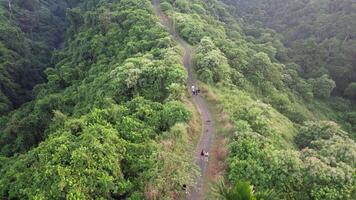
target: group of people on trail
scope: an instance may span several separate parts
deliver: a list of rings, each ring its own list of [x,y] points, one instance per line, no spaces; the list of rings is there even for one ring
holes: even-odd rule
[[[197,95],[200,93],[200,88],[199,90],[196,86],[192,85],[191,89],[192,87],[192,94],[196,96]]]
[[[205,151],[204,150],[203,148],[201,152],[201,156],[203,159],[204,157],[206,161],[208,161],[209,153]]]

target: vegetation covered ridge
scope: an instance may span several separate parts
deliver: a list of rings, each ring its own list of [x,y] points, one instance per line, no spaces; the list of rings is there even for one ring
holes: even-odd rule
[[[199,176],[196,177],[194,181],[194,185],[188,185],[185,189],[187,194],[185,199],[189,200],[202,199],[206,198],[207,189],[210,183],[207,181],[208,177],[208,167],[217,163],[215,163],[208,160],[209,154],[213,149],[212,145],[215,140],[215,124],[209,109],[204,98],[200,94],[200,90],[198,90],[196,77],[195,77],[193,72],[191,59],[192,51],[191,47],[186,41],[181,38],[176,30],[174,19],[168,18],[166,14],[162,12],[160,5],[160,0],[153,0],[152,2],[156,9],[156,15],[160,18],[161,22],[170,32],[172,36],[183,49],[184,51],[183,64],[186,69],[188,73],[188,81],[187,85],[189,89],[192,93],[191,101],[196,107],[199,112],[199,116],[201,120],[201,125],[202,127],[199,139],[195,148],[195,151],[193,152],[194,158],[193,162],[199,167]]]
[[[188,152],[192,152],[191,132],[192,128],[187,124],[192,118],[193,112],[189,111],[184,99],[187,74],[181,63],[182,57],[180,48],[174,42],[164,28],[158,24],[150,2],[146,0],[96,1],[75,1],[75,6],[67,11],[67,19],[70,24],[67,31],[66,41],[63,50],[55,54],[55,67],[46,69],[48,82],[37,87],[35,99],[7,115],[2,116],[0,122],[1,137],[0,144],[1,149],[0,164],[0,197],[4,199],[154,199],[161,198],[172,199],[184,196],[183,184],[191,184],[196,170],[191,162],[192,158]]]
[[[308,80],[297,71],[299,66],[294,59],[281,60],[280,56],[285,53],[286,47],[274,31],[266,29],[258,29],[258,35],[250,35],[247,31],[255,25],[244,22],[234,14],[230,7],[220,1],[210,0],[206,1],[198,0],[189,1],[183,0],[174,1],[164,0],[161,4],[162,9],[174,20],[179,34],[192,45],[196,46],[194,61],[195,70],[199,79],[206,84],[204,91],[207,96],[226,118],[229,123],[223,131],[230,140],[228,147],[228,155],[225,179],[227,183],[224,187],[233,186],[228,190],[219,190],[222,194],[211,198],[234,199],[239,199],[238,194],[235,190],[239,190],[239,185],[245,187],[245,180],[254,186],[258,194],[253,198],[264,199],[271,195],[276,199],[353,199],[356,190],[355,183],[355,166],[356,150],[354,126],[351,115],[355,110],[352,102],[341,97],[335,98],[330,98],[336,84],[328,75],[322,75]],[[329,120],[336,120],[338,124]]]
[[[1,32],[19,34],[29,44],[12,49],[17,40],[6,43],[0,34],[0,61],[3,71],[2,80],[10,79],[6,71],[12,67],[7,63],[27,56],[16,56],[21,47],[32,49],[26,55],[31,57],[31,62],[43,56],[45,62],[38,66],[45,72],[45,83],[36,85],[29,98],[15,106],[2,87],[0,126],[0,199],[185,199],[185,186],[193,185],[197,171],[192,162],[194,135],[199,128],[196,111],[187,98],[186,87],[188,75],[182,64],[182,50],[159,22],[150,0],[82,0],[60,1],[54,0],[32,1],[14,0],[1,2],[0,18]],[[201,90],[219,118],[218,135],[226,138],[226,146],[218,146],[222,152],[227,152],[220,180],[208,192],[206,199],[229,199],[348,200],[356,199],[356,143],[355,102],[353,96],[354,69],[353,54],[354,2],[349,0],[342,0],[340,4],[327,0],[287,0],[287,5],[278,0],[229,1],[207,0],[161,0],[161,8],[172,20],[179,35],[194,48],[192,63]],[[21,29],[21,22],[14,13],[26,12],[34,2],[39,4],[42,11],[49,13],[47,8],[57,4],[66,9],[65,19],[61,10],[57,24],[63,24],[58,33],[66,32],[58,44],[37,39],[38,35],[47,33],[33,29],[32,35]],[[38,41],[44,44],[41,48],[29,48]],[[9,7],[9,2],[27,6]],[[33,67],[19,64],[20,68],[29,69]],[[14,86],[9,81],[1,81],[1,86],[5,83]],[[44,51],[58,47],[59,51]],[[37,52],[50,52],[48,56]],[[337,21],[336,28],[330,21]],[[54,11],[52,20],[58,15]],[[347,26],[337,27],[345,22]]]

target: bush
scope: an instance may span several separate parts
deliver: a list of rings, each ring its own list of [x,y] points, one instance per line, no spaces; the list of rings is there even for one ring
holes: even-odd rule
[[[274,93],[270,98],[272,106],[278,110],[279,111],[285,114],[291,110],[291,103],[287,95],[286,94]]]
[[[254,106],[243,108],[238,114],[238,116],[236,116],[238,119],[247,121],[250,125],[253,131],[254,131],[261,134],[266,134],[269,130],[267,123],[266,117],[265,117],[263,108],[253,105]]]
[[[319,122],[308,122],[304,124],[301,128],[296,138],[296,144],[300,147],[298,148],[302,149],[306,147],[310,147],[313,141],[320,139],[324,139],[327,140],[331,138],[336,135],[343,136],[345,136],[345,132],[341,130],[339,126],[334,122],[328,121],[323,121]]]
[[[189,1],[185,0],[176,0],[175,3],[175,4],[180,11],[183,12],[188,12],[189,10]]]
[[[180,36],[181,36],[187,41],[191,44],[198,44],[199,42],[204,36],[206,34],[204,30],[204,25],[202,21],[199,17],[200,16],[190,15],[178,14],[173,17],[176,21],[176,27],[178,31]]]
[[[173,8],[171,4],[167,2],[162,2],[160,5],[160,6],[163,12],[164,11],[173,10]]]
[[[221,82],[225,82],[229,81],[230,77],[230,69],[229,65],[225,56],[214,44],[210,38],[206,37],[201,40],[196,52],[195,64],[199,77],[204,78],[203,81],[216,83]]]
[[[356,101],[356,83],[350,83],[347,88],[346,87],[344,94],[345,92],[345,95],[349,97],[351,99]]]
[[[313,94],[313,86],[304,80],[302,79],[300,79],[297,84],[296,87],[297,92],[302,96],[305,100],[310,101],[312,100],[314,95]]]
[[[185,109],[184,104],[183,104],[179,102],[168,102],[168,103],[164,105],[164,108],[162,112],[162,122],[163,122],[161,126],[163,130],[166,130],[171,127],[177,123],[182,123],[187,122],[190,118],[191,117],[191,113]]]
[[[192,10],[194,10],[197,14],[202,15],[206,14],[206,11],[201,5],[197,4],[193,4],[192,6]]]
[[[213,77],[213,72],[211,70],[207,69],[200,69],[202,70],[198,70],[199,78],[202,81],[207,84],[212,85],[214,84]]]
[[[336,86],[335,82],[331,79],[330,79],[328,75],[324,75],[316,79],[311,79],[310,81],[313,86],[313,92],[315,96],[322,99],[326,99],[329,98],[331,93]]]
[[[346,112],[350,110],[351,106],[351,102],[348,100],[341,97],[333,97],[332,99],[331,97],[331,101],[330,103],[332,107],[336,110],[340,112]]]

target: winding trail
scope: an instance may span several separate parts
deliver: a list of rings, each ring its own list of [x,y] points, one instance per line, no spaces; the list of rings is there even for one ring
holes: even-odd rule
[[[204,100],[200,95],[195,96],[191,96],[193,101],[200,114],[202,123],[202,132],[194,153],[194,162],[199,166],[200,170],[200,176],[195,180],[195,185],[189,188],[186,200],[198,200],[204,198],[204,188],[206,188],[207,184],[204,180],[205,180],[207,175],[206,173],[207,171],[208,161],[203,159],[200,154],[202,149],[208,152],[211,152],[212,142],[214,138],[215,134],[215,130],[213,122],[212,117]],[[156,13],[160,20],[161,24],[165,26],[171,34],[175,41],[179,43],[184,50],[183,64],[186,69],[188,73],[188,81],[187,86],[190,92],[191,85],[196,85],[196,80],[193,75],[192,71],[191,62],[191,50],[188,43],[180,37],[175,29],[174,25],[171,21],[162,11],[160,7],[160,0],[152,0],[153,5],[155,9]]]

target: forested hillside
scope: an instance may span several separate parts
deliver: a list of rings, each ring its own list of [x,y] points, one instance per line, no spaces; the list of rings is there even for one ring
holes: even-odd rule
[[[44,69],[50,65],[53,50],[60,47],[63,41],[63,37],[65,29],[65,10],[68,5],[65,1],[60,1],[48,0],[44,1],[32,0],[2,0],[0,3],[0,57],[0,114],[4,114],[32,99],[32,95],[31,91],[35,85],[45,81]]]
[[[300,67],[299,72],[304,78],[316,78],[326,74],[330,75],[332,79],[336,82],[336,88],[333,92],[339,96],[344,96],[355,101],[356,63],[356,2],[352,0],[280,0],[224,0],[235,6],[235,15],[243,18],[246,22],[250,24],[246,30],[246,34],[259,37],[261,34],[260,28],[269,28],[274,30],[280,34],[281,39],[288,49],[283,56],[278,57],[281,61],[285,61],[288,57],[297,63]]]
[[[329,106],[342,113],[337,116],[331,117],[336,121],[339,117],[339,122],[350,131],[354,132],[356,121],[354,109],[350,109],[350,104],[355,104],[356,72],[356,3],[352,0],[344,0],[338,1],[328,0],[306,1],[290,0],[285,1],[275,0],[253,0],[249,1],[241,0],[232,1],[228,0],[223,1],[233,6],[230,11],[243,22],[244,26],[243,31],[247,36],[255,37],[262,41],[272,37],[282,42],[284,46],[276,55],[276,59],[285,64],[295,63],[288,70],[288,77],[300,76],[302,80],[297,82],[293,81],[288,84],[297,90],[309,90],[314,93],[313,96],[324,101],[329,103]]]
[[[1,79],[0,130],[0,199],[186,199],[185,190],[194,186],[198,168],[192,163],[194,147],[202,126],[194,102],[186,90],[188,76],[183,64],[183,51],[173,38],[176,33],[188,43],[193,51],[192,64],[203,96],[216,116],[212,123],[218,126],[217,136],[225,139],[227,145],[217,144],[216,150],[227,154],[220,157],[223,166],[219,174],[223,184],[219,185],[204,176],[208,199],[239,199],[244,185],[250,199],[325,200],[356,200],[356,111],[354,97],[355,68],[354,41],[355,6],[351,0],[345,0],[338,4],[325,0],[308,1],[286,0],[291,3],[274,0],[247,1],[189,0],[160,0],[160,7],[174,27],[169,31],[160,23],[150,0],[79,0],[65,1],[55,0],[37,1],[1,1],[0,52]],[[213,156],[208,162],[210,166],[216,164]],[[252,195],[252,184],[256,191]],[[20,75],[27,79],[18,79]]]
[[[35,92],[36,98],[8,115],[1,116],[0,124],[1,132],[0,193],[1,199],[142,199],[147,198],[180,196],[182,184],[190,184],[194,170],[189,153],[192,144],[188,139],[188,122],[193,115],[183,103],[186,73],[181,64],[181,51],[173,42],[164,28],[157,23],[150,1],[141,0],[103,1],[91,1],[83,0],[67,11],[68,29],[63,50],[57,52],[53,58],[55,65],[46,69],[47,83],[37,86]]]
[[[225,177],[231,188],[222,191],[220,198],[225,199],[238,199],[240,181],[248,181],[257,189],[256,199],[263,199],[262,194],[274,194],[275,199],[355,199],[355,172],[356,144],[354,140],[349,137],[355,137],[353,120],[354,108],[352,103],[342,98],[329,97],[335,87],[335,82],[325,73],[310,77],[304,76],[298,60],[289,57],[288,46],[284,45],[276,31],[270,29],[260,28],[252,22],[245,22],[234,13],[232,8],[218,1],[211,0],[207,1],[200,0],[190,1],[183,0],[175,1],[166,0],[160,4],[174,21],[178,32],[192,45],[196,46],[194,62],[197,75],[202,82],[206,97],[220,112],[218,123],[223,123],[225,127],[221,131],[231,139],[228,148],[227,169]],[[343,128],[334,122],[328,120],[336,120],[342,124]],[[350,133],[346,132],[342,129],[348,129]]]

